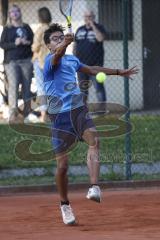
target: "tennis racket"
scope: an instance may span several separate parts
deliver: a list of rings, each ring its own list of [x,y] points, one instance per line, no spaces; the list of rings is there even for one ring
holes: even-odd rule
[[[72,32],[71,15],[72,11],[73,0],[59,0],[59,7],[60,11],[64,17],[65,17],[67,21],[68,31],[69,33],[73,33]]]

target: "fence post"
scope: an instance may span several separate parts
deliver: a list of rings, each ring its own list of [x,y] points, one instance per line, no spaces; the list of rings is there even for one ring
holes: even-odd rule
[[[128,68],[128,0],[122,0],[122,16],[123,34],[123,64],[124,68]],[[127,180],[131,179],[131,135],[132,134],[128,133],[128,125],[126,122],[126,127],[125,144],[125,170],[126,178]],[[124,77],[124,103],[127,108],[128,108],[128,112],[125,115],[125,121],[128,122],[130,122],[130,111],[129,106],[130,108],[129,93],[129,81],[128,77]]]
[[[1,0],[1,4],[0,2],[1,6],[2,18],[2,25],[4,26],[6,23],[7,22],[8,10],[9,1],[7,0]]]

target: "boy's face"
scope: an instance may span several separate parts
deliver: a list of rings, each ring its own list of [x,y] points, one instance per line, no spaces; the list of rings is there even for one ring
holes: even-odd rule
[[[57,45],[61,43],[64,39],[64,34],[62,32],[58,31],[53,33],[52,33],[50,37],[50,43],[47,45],[51,52],[54,53],[55,50]]]

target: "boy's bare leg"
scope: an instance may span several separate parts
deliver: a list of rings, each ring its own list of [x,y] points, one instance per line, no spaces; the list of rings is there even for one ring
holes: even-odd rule
[[[86,197],[91,200],[95,201],[99,203],[101,202],[101,191],[98,185],[99,169],[100,171],[99,160],[99,143],[97,133],[95,130],[96,129],[88,129],[84,132],[83,137],[83,139],[86,141],[89,146],[87,156],[87,163],[89,171],[91,187],[90,187]]]
[[[68,201],[68,178],[67,174],[68,164],[68,158],[67,154],[63,153],[65,154],[60,154],[56,155],[57,164],[56,177],[56,183],[58,191],[60,195],[60,200],[63,201]]]
[[[62,215],[63,222],[66,224],[75,224],[75,217],[73,213],[72,209],[69,203],[68,196],[68,178],[67,174],[68,164],[68,157],[66,153],[60,155],[56,155],[57,165],[56,178],[56,182],[59,194],[60,194],[60,200],[61,202],[60,207]]]
[[[98,184],[98,180],[100,167],[99,160],[99,143],[97,133],[95,130],[96,129],[88,129],[84,131],[83,138],[89,146],[87,156],[87,165],[89,170],[90,180],[91,184]]]

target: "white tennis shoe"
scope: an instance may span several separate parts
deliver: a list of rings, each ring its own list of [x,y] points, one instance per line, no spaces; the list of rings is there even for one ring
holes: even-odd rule
[[[99,203],[101,202],[101,192],[100,187],[95,185],[96,186],[91,186],[93,187],[89,188],[88,193],[86,197],[88,199],[95,201]]]
[[[62,217],[64,224],[69,224],[67,225],[71,224],[75,224],[76,220],[75,222],[75,217],[72,210],[71,206],[69,205],[63,204],[65,205],[61,205],[60,207],[62,215]]]

